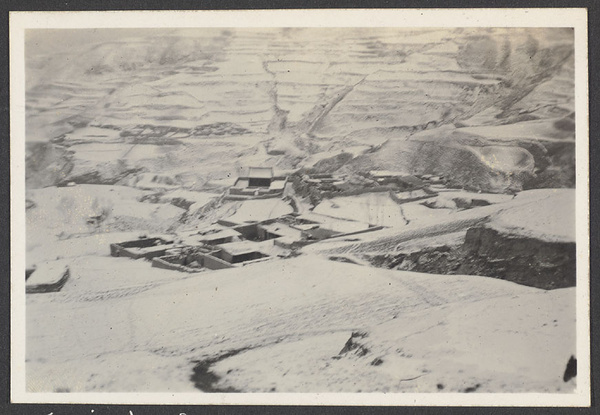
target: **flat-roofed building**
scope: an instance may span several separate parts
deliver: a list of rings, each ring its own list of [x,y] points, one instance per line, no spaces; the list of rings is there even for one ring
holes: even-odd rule
[[[258,250],[258,248],[254,242],[246,241],[234,242],[217,246],[221,250],[213,255],[231,264],[237,264],[258,259],[269,258],[269,255],[263,253]]]
[[[167,250],[173,248],[173,239],[160,237],[140,237],[139,239],[118,243],[110,244],[111,255],[115,257],[127,257],[135,259],[143,258],[148,259],[165,255]]]
[[[66,261],[62,260],[43,262],[33,271],[30,273],[29,278],[26,278],[26,293],[39,293],[60,291],[70,276],[70,271]]]
[[[251,198],[262,198],[278,196],[282,194],[287,182],[287,175],[281,176],[276,176],[272,167],[249,167],[236,181],[229,191],[228,198],[241,200]]]

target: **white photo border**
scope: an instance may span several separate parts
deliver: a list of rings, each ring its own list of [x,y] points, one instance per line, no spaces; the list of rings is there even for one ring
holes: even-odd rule
[[[92,12],[9,12],[10,79],[11,271],[11,403],[141,404],[271,405],[436,406],[589,406],[591,398],[589,264],[589,118],[587,9],[582,8],[546,8],[542,9],[366,9],[199,11],[114,11]],[[22,277],[25,265],[25,30],[30,29],[123,28],[173,28],[177,27],[323,27],[570,27],[574,28],[575,44],[576,170],[577,294],[576,312],[578,373],[576,391],[572,393],[493,393],[462,394],[454,393],[428,394],[400,393],[322,393],[304,394],[276,393],[272,394],[254,393],[67,393],[32,393],[25,390],[25,282]]]

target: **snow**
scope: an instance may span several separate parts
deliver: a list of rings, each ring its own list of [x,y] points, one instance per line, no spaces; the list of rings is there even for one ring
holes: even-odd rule
[[[403,64],[396,71],[387,71],[381,70],[368,77],[368,81],[386,81],[398,79],[398,72],[401,72],[403,82],[435,83],[442,88],[445,86],[438,84],[451,83],[455,83],[459,85],[466,85],[470,86],[483,85],[496,85],[500,81],[491,79],[476,79],[466,74],[457,72],[445,71],[423,71],[423,66],[422,62],[416,62],[412,65]],[[435,58],[435,60],[440,60]]]
[[[249,167],[248,170],[247,177],[256,178],[266,178],[271,179],[273,176],[273,169],[271,168],[257,167]]]
[[[282,223],[274,222],[276,223],[260,225],[267,231],[273,233],[289,238],[288,240],[300,240],[302,235],[301,229],[303,225],[295,226],[300,229],[293,228],[286,224]]]
[[[120,143],[109,144],[107,143],[86,143],[84,144],[78,144],[70,146],[69,149],[75,153],[74,156],[77,161],[82,162],[92,162],[97,163],[106,162],[110,162],[124,158],[126,154],[132,147],[132,145]]]
[[[251,200],[240,202],[236,205],[236,209],[234,214],[224,218],[229,221],[241,224],[243,223],[256,222],[279,217],[293,212],[293,208],[286,202],[278,198],[273,198],[271,199],[265,199]]]
[[[107,252],[110,243],[137,238],[138,234],[150,231],[163,232],[178,222],[184,210],[170,204],[156,204],[139,202],[138,199],[149,193],[136,189],[119,186],[93,185],[78,185],[71,187],[52,187],[27,191],[27,198],[35,203],[35,207],[28,209],[26,214],[27,264],[34,264],[38,261],[54,259],[58,256],[74,257],[85,254]],[[89,218],[105,214],[105,219],[96,224],[88,223]],[[137,231],[134,233],[119,233],[119,231]]]
[[[232,242],[216,246],[233,255],[239,255],[254,252],[261,252],[261,246],[266,245],[263,243],[260,244],[252,241],[241,241],[237,242]],[[268,241],[268,245],[272,245],[273,243],[272,241]]]
[[[282,190],[284,189],[286,184],[286,180],[273,180],[270,185],[269,188],[271,190]]]
[[[193,235],[197,235],[198,240],[203,241],[208,240],[212,240],[230,237],[239,237],[241,234],[235,230],[230,228],[225,227],[219,228],[215,226],[208,231],[203,230],[199,232],[194,233]]]
[[[429,198],[425,202],[429,208],[436,209],[446,209],[455,210],[461,208],[461,202],[466,205],[470,205],[475,201],[482,201],[490,204],[504,202],[512,199],[513,195],[497,194],[493,194],[473,193],[465,191],[455,191],[452,190],[441,192],[437,197]],[[471,208],[478,206],[471,206]],[[462,208],[466,208],[464,205]]]
[[[125,154],[124,154],[123,158],[130,162],[139,162],[145,160],[154,159],[169,153],[169,147],[165,146],[151,145],[137,144],[130,147],[129,151]]]
[[[341,233],[343,234],[365,230],[369,228],[369,224],[365,222],[360,222],[321,214],[314,212],[305,212],[299,218],[317,222],[319,227]]]
[[[111,129],[91,126],[78,129],[75,131],[64,135],[67,142],[70,140],[88,140],[92,141],[96,140],[105,142],[108,141],[113,141],[120,140],[120,131],[113,129]]]
[[[347,238],[324,240],[312,245],[305,247],[305,251],[327,253],[376,252],[382,249],[391,250],[408,240],[448,234],[468,229],[470,227],[486,223],[492,220],[491,226],[510,232],[544,238],[564,239],[570,233],[574,232],[574,220],[571,220],[573,212],[571,207],[574,203],[574,189],[538,189],[521,192],[515,198],[490,205],[459,211],[455,209],[432,209],[422,205],[420,201],[402,204],[402,209],[409,222],[406,226],[399,228],[392,228],[357,235]],[[502,213],[507,210],[510,220],[502,220]],[[553,206],[553,199],[558,203]],[[491,219],[497,214],[497,219]]]
[[[482,200],[487,202],[491,204],[506,202],[513,199],[513,195],[502,194],[484,193],[475,193],[462,190],[450,190],[452,189],[446,191],[442,194],[437,197],[437,199],[462,199],[466,201],[475,200]]]
[[[372,176],[377,178],[378,177],[392,177],[399,176],[401,177],[405,175],[403,172],[399,172],[386,170],[372,170],[368,173]]]
[[[124,257],[112,257],[104,252],[100,254],[89,254],[69,259],[71,274],[70,282],[63,289],[64,298],[59,300],[66,302],[92,302],[115,298],[124,298],[154,287],[171,282],[188,278],[187,274],[174,271],[161,270],[151,267],[151,262],[142,259],[136,260]]]
[[[575,189],[545,189],[541,190],[531,191],[538,195],[539,199],[519,206],[501,211],[492,218],[489,226],[504,233],[536,238],[548,241],[565,242],[575,242],[576,238],[575,225]],[[522,199],[527,200],[527,191],[516,196],[515,203]]]
[[[193,191],[182,189],[178,189],[168,192],[161,196],[161,201],[166,202],[171,202],[175,199],[182,199],[186,201],[191,202],[190,210],[196,210],[202,207],[220,196],[219,194],[204,192]]]
[[[68,271],[68,266],[66,261],[62,260],[55,261],[50,261],[41,263],[37,265],[35,270],[26,281],[26,288],[34,287],[38,287],[57,284],[64,278],[64,274]]]
[[[466,236],[466,230],[450,233],[443,235],[438,235],[433,237],[417,238],[398,244],[397,249],[398,251],[407,253],[414,252],[429,248],[447,246],[459,246],[463,244]]]
[[[483,147],[466,147],[477,155],[480,160],[492,170],[510,173],[517,173],[523,171],[534,173],[535,163],[533,156],[525,149],[518,147],[494,146],[485,146]]]
[[[163,356],[150,352],[128,352],[122,353],[114,351],[83,362],[79,360],[61,361],[57,363],[49,362],[42,358],[28,362],[27,368],[37,375],[28,378],[28,389],[35,391],[78,392],[103,392],[116,386],[122,390],[129,391],[195,393],[199,392],[189,380],[187,363],[177,357]],[[115,376],[121,372],[120,378],[115,386]],[[147,373],[150,369],[155,375],[148,377]]]
[[[553,126],[554,123],[561,120],[560,118],[553,118],[540,121],[536,120],[496,126],[477,126],[461,128],[458,130],[465,132],[499,140],[504,140],[527,139],[549,141],[569,139],[573,140],[574,136],[574,132],[562,132]]]
[[[420,368],[426,355],[434,359],[433,346],[443,346],[454,352],[441,356],[443,365],[430,364],[432,371],[440,376],[452,372],[457,384],[489,374],[486,368],[477,369],[480,355],[458,354],[475,329],[490,336],[506,312],[518,313],[503,323],[504,330],[514,330],[510,346],[488,339],[480,352],[492,356],[509,356],[515,350],[525,354],[505,361],[506,372],[515,373],[524,360],[532,369],[521,377],[520,389],[539,390],[556,385],[551,377],[543,383],[536,371],[545,356],[558,359],[556,365],[563,364],[562,350],[571,348],[572,310],[562,304],[572,304],[572,290],[558,290],[547,296],[544,291],[499,280],[479,277],[429,275],[372,268],[330,261],[316,257],[302,256],[294,259],[266,261],[244,267],[193,275],[151,268],[147,261],[121,258],[79,258],[71,267],[75,280],[61,292],[27,298],[27,357],[28,361],[27,382],[29,391],[53,391],[64,388],[74,391],[184,391],[190,389],[193,361],[245,347],[256,348],[259,358],[244,370],[240,367],[224,380],[236,382],[237,372],[255,386],[241,385],[244,390],[260,389],[275,382],[278,390],[355,391],[358,383],[366,389],[378,386],[373,370],[388,367],[392,344],[414,350],[414,362]],[[368,331],[372,357],[385,356],[382,368],[346,359],[332,361],[331,357],[341,350],[351,331]],[[442,323],[437,343],[429,337],[411,339],[427,322]],[[254,378],[256,365],[275,366],[271,380]],[[329,362],[335,370],[315,375],[320,366],[311,366],[312,359]],[[511,390],[500,383],[509,379],[501,373],[489,388],[495,391]],[[381,381],[392,391],[402,390],[405,386],[382,377]],[[279,368],[287,367],[298,380],[286,380],[277,365],[279,355]],[[542,327],[543,323],[552,323],[553,315],[560,315],[559,326]],[[552,335],[553,350],[546,351],[547,333]],[[539,305],[545,311],[551,303],[551,314],[534,312]],[[278,342],[288,345],[287,349],[268,349]],[[469,369],[463,372],[453,371],[459,364]],[[392,378],[404,377],[405,372],[398,370]],[[468,351],[484,344],[472,343]],[[516,296],[529,296],[517,301],[510,300]],[[60,377],[50,373],[59,367]],[[244,362],[252,361],[253,356],[246,356]],[[518,304],[527,309],[520,314]],[[305,341],[295,345],[289,342]]]
[[[548,293],[521,294],[458,304],[449,304],[401,315],[397,318],[366,330],[367,337],[353,340],[367,347],[368,353],[364,356],[338,354],[351,333],[347,331],[335,332],[277,343],[245,352],[220,362],[214,366],[214,372],[223,378],[219,386],[254,392],[265,392],[276,388],[277,392],[316,392],[324,390],[323,385],[331,392],[440,392],[440,387],[445,392],[461,392],[472,386],[479,392],[525,392],[529,391],[562,392],[573,391],[574,382],[565,383],[562,378],[567,362],[575,349],[575,327],[573,303],[574,288]],[[516,320],[521,330],[515,331]],[[504,310],[500,313],[494,313],[490,310]]]
[[[113,243],[117,243],[138,238],[140,234],[139,232],[103,232],[99,233],[91,234],[65,239],[55,239],[48,235],[40,237],[36,241],[32,241],[33,238],[28,238],[27,257],[27,263],[31,266],[47,261],[58,258],[64,258],[73,259],[82,256],[94,255],[97,256],[108,256],[110,252],[109,246]]]
[[[373,225],[403,227],[406,223],[402,207],[392,199],[387,192],[380,192],[378,193],[368,193],[356,196],[340,197],[324,200],[315,207],[314,212],[319,214],[359,221]]]
[[[93,185],[79,185],[72,187],[62,187],[58,188],[52,187],[27,191],[27,198],[35,203],[35,207],[27,211],[27,237],[36,239],[47,237],[49,231],[57,233],[74,233],[86,232],[90,231],[85,222],[88,217],[100,214],[104,207],[111,209],[121,203],[130,203],[137,202],[137,198],[142,196],[144,192],[128,187]]]

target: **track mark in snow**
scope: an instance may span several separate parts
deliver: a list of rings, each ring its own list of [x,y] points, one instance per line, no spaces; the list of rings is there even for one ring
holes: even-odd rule
[[[431,292],[431,291],[419,284],[406,278],[404,278],[399,280],[400,283],[418,295],[423,301],[429,305],[434,306],[440,306],[448,303],[449,301]]]
[[[424,375],[420,375],[415,377],[403,379],[399,379],[398,382],[403,382],[415,380],[421,377],[426,376]]]

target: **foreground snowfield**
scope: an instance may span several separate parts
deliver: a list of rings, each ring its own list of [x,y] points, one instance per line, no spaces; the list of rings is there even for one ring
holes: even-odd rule
[[[523,294],[433,306],[424,310],[403,312],[398,318],[369,328],[364,339],[357,338],[363,348],[339,355],[342,342],[348,339],[347,333],[334,332],[251,350],[217,364],[214,373],[225,377],[223,385],[247,391],[267,391],[271,389],[287,392],[317,392],[323,390],[335,392],[475,392],[513,392],[536,391],[550,392],[569,391],[574,383],[564,383],[562,377],[567,362],[555,356],[570,356],[573,345],[562,337],[574,335],[574,321],[563,316],[572,312],[573,289],[562,292]]]
[[[175,271],[151,269],[147,262],[116,258],[80,258],[73,266],[73,274],[79,276],[58,293],[27,296],[27,384],[30,391],[195,391],[192,378],[195,361],[218,358],[227,352],[244,350],[215,364],[211,371],[221,378],[213,387],[243,391],[346,392],[369,391],[407,391],[418,392],[479,390],[499,392],[550,391],[573,391],[574,383],[561,380],[567,363],[575,348],[574,288],[548,292],[494,279],[468,276],[442,276],[385,270],[335,262],[315,256],[304,256],[288,260],[275,260],[242,268],[186,276]],[[354,332],[365,336],[353,339],[369,351],[362,356],[361,347],[339,354]]]

